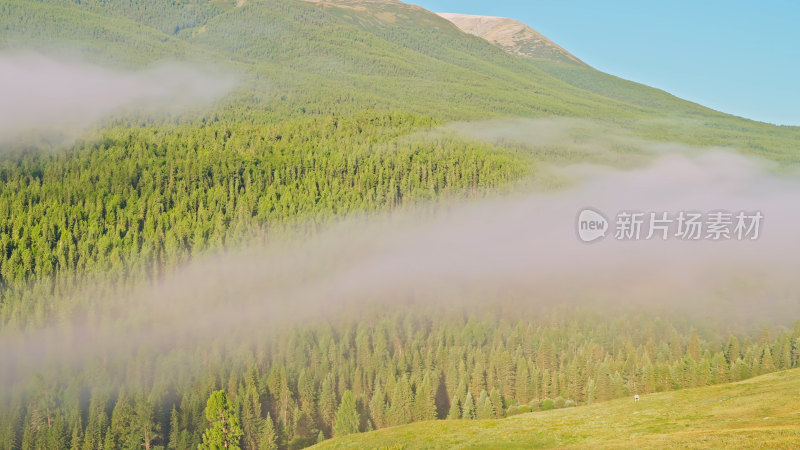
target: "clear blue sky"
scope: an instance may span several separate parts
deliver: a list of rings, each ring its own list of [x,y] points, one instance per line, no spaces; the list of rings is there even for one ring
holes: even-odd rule
[[[595,68],[605,72],[662,89],[680,97],[725,112],[770,123],[800,125],[800,1],[778,0],[751,1],[687,0],[656,1],[538,0],[515,1],[439,0],[405,0],[433,11],[510,17],[526,23]]]

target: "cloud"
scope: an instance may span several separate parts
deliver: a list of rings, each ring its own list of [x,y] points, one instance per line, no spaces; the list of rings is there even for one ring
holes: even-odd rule
[[[560,169],[564,175],[582,180],[571,188],[553,192],[520,192],[506,197],[449,206],[435,212],[408,211],[381,218],[348,219],[313,237],[282,242],[196,261],[125,299],[100,299],[110,306],[65,324],[0,336],[0,353],[6,358],[0,378],[13,379],[52,364],[82,364],[88,361],[128,358],[145,348],[166,355],[216,342],[233,345],[262,342],[267,335],[305,321],[359,314],[400,304],[447,308],[478,307],[485,304],[505,304],[519,310],[555,305],[590,305],[595,308],[681,312],[729,326],[763,321],[783,324],[800,316],[800,284],[795,273],[800,264],[800,240],[798,234],[800,183],[797,178],[777,176],[768,164],[725,151],[698,151],[674,144],[645,166],[625,170],[581,164]],[[760,211],[765,217],[759,240],[685,242],[676,239],[624,242],[609,237],[589,245],[578,240],[576,230],[576,214],[587,206],[605,213],[610,220],[620,210],[663,211],[700,210]]]
[[[211,69],[185,63],[165,62],[149,68],[133,72],[125,72],[77,61],[70,61],[34,53],[0,54],[0,145],[8,146],[30,144],[42,141],[56,143],[73,139],[83,130],[113,115],[135,113],[153,114],[164,113],[179,113],[191,108],[208,106],[232,90],[237,82],[233,76]]]

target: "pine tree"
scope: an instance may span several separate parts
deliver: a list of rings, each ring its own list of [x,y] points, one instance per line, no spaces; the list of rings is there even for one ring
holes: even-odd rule
[[[89,415],[87,427],[84,433],[83,446],[84,450],[93,450],[102,446],[105,442],[106,432],[109,426],[109,419],[104,409],[108,396],[106,393],[95,393],[92,397],[89,409]]]
[[[531,399],[530,385],[529,372],[527,362],[524,357],[520,357],[517,362],[516,373],[516,383],[515,390],[516,400],[521,404],[527,404]]]
[[[597,374],[598,380],[596,384],[596,400],[603,401],[611,399],[613,397],[613,393],[611,384],[610,375],[604,366]]]
[[[760,356],[760,373],[768,373],[774,370],[775,367],[770,349],[768,346],[764,346],[764,347]]]
[[[378,383],[369,404],[369,412],[373,423],[376,428],[382,428],[386,426],[386,397],[381,387],[380,383]]]
[[[652,393],[656,391],[656,382],[655,369],[651,363],[648,358],[646,365],[644,366],[642,378],[643,378],[641,388],[642,393],[647,394]]]
[[[430,378],[426,375],[422,383],[419,384],[417,391],[414,397],[414,402],[412,412],[413,421],[423,421],[436,419],[436,406],[435,401],[430,383]]]
[[[334,430],[334,436],[338,437],[359,432],[359,414],[356,408],[355,398],[353,394],[350,390],[347,390],[342,397],[341,403],[337,411],[336,416]]]
[[[556,369],[556,352],[555,347],[551,339],[545,338],[540,345],[537,354],[537,366],[545,373],[549,373]]]
[[[700,363],[697,367],[697,381],[696,386],[706,386],[711,383],[712,377],[710,362],[707,358],[703,358]]]
[[[312,442],[316,436],[318,431],[315,426],[314,422],[309,414],[301,409],[299,406],[295,405],[292,414],[292,441]]]
[[[553,394],[555,390],[553,387],[554,383],[552,379],[552,373],[545,371],[542,373],[541,390],[541,397],[549,397]],[[611,398],[611,394],[609,394],[609,398]]]
[[[800,337],[795,338],[792,344],[792,367],[796,367],[800,366]],[[797,322],[800,323],[800,321]]]
[[[586,404],[592,404],[596,400],[597,396],[597,385],[594,380],[590,378],[587,384],[586,391]]]
[[[273,450],[278,449],[277,436],[273,421],[270,414],[267,412],[267,416],[263,425],[259,439],[259,450]]]
[[[712,377],[714,383],[727,383],[730,379],[730,368],[723,353],[719,352],[712,358],[711,364],[712,368]]]
[[[497,388],[493,388],[489,396],[489,398],[492,404],[494,412],[494,417],[498,418],[505,415],[504,408],[504,404],[502,396]]]
[[[73,428],[71,437],[70,442],[70,450],[78,450],[81,448],[82,440],[82,431],[80,423],[80,418],[78,418]]]
[[[134,419],[131,430],[136,437],[135,440],[138,445],[143,445],[145,450],[149,450],[155,441],[160,438],[160,427],[155,418],[155,412],[152,403],[142,394],[138,394],[134,403]]]
[[[412,419],[411,407],[413,402],[413,393],[404,375],[398,381],[395,386],[387,416],[390,426],[402,425],[409,423]]]
[[[462,413],[462,419],[476,419],[476,410],[474,401],[471,392],[467,391],[466,397]]]
[[[462,419],[462,414],[458,397],[454,397],[451,401],[451,405],[448,414],[447,419]]]
[[[205,431],[202,438],[202,442],[199,447],[200,450],[215,450],[226,449],[235,450],[240,449],[240,440],[243,434],[238,418],[224,390],[218,390],[211,394],[207,403],[205,413],[209,426]]]
[[[779,364],[776,360],[776,368],[780,370],[788,369],[792,367],[792,346],[790,338],[788,334],[784,333],[776,344],[776,349],[774,353],[777,357],[778,354]]]
[[[690,337],[688,346],[687,350],[689,354],[695,362],[700,360],[700,345],[699,338],[697,334],[696,330],[692,330]]]
[[[250,449],[254,449],[258,448],[258,441],[263,423],[261,416],[262,409],[255,378],[251,376],[247,377],[247,386],[245,386],[241,409],[243,435],[243,447]]]
[[[300,373],[297,384],[297,388],[299,396],[300,406],[302,410],[308,413],[312,417],[316,415],[316,391],[313,378],[309,370],[304,368]]]
[[[740,345],[738,339],[734,336],[730,336],[726,349],[725,355],[729,364],[734,364],[740,357]]]
[[[113,432],[112,432],[109,428],[103,437],[103,444],[102,448],[104,449],[109,448],[116,448],[117,446],[115,441]]]
[[[478,398],[476,409],[476,418],[481,420],[490,419],[495,417],[495,413],[494,408],[490,399],[486,391],[482,390]]]
[[[696,377],[696,363],[694,359],[687,350],[687,352],[684,358],[681,370],[679,385],[679,387],[695,387],[697,382]]]
[[[173,405],[170,416],[168,443],[168,449],[173,450],[178,448],[178,444],[180,432],[179,419],[177,411],[174,405]]]
[[[334,422],[337,402],[336,399],[333,374],[328,374],[323,382],[319,400],[319,412],[321,421],[323,425],[327,430],[332,431]]]
[[[112,413],[111,424],[111,430],[109,438],[113,443],[112,445],[115,449],[118,446],[129,448],[138,445],[136,436],[131,433],[133,427],[134,415],[134,411],[132,403],[124,390],[119,395]]]

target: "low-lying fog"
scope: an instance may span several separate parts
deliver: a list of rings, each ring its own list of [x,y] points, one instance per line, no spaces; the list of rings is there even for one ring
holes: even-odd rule
[[[136,113],[154,114],[179,113],[194,107],[205,107],[234,89],[237,80],[233,75],[210,67],[178,62],[163,62],[154,66],[136,71],[121,71],[76,60],[29,52],[0,53],[0,147],[15,144],[37,144],[43,142],[53,144],[69,143],[82,131],[113,115]]]
[[[576,180],[572,187],[553,192],[518,192],[505,197],[458,204],[433,213],[407,211],[380,218],[347,219],[309,239],[288,241],[196,261],[154,286],[145,287],[107,312],[82,319],[80,326],[63,325],[0,337],[3,382],[41,369],[43,365],[133,354],[141,347],[163,351],[234,335],[240,340],[298,322],[400,302],[442,306],[512,301],[522,307],[552,304],[589,304],[596,308],[652,308],[685,312],[711,320],[786,324],[800,316],[800,281],[796,274],[800,262],[798,233],[800,178],[775,175],[770,165],[728,151],[690,149],[675,144],[659,146],[652,164],[627,170],[577,164],[559,169],[559,175]],[[680,240],[671,230],[669,239],[645,239],[625,241],[616,239],[612,228],[604,239],[589,244],[579,241],[576,228],[578,212],[588,206],[604,214],[613,226],[619,211],[666,212],[676,216],[680,211],[762,213],[758,240]]]

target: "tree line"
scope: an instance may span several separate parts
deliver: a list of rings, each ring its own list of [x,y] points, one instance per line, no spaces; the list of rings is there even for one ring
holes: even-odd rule
[[[426,420],[499,418],[524,412],[588,404],[626,396],[740,380],[768,372],[800,366],[800,321],[791,329],[724,335],[716,328],[686,318],[630,313],[614,318],[588,309],[552,310],[509,318],[491,307],[455,314],[426,308],[398,306],[387,311],[299,325],[259,344],[209,344],[193,350],[177,350],[169,356],[145,353],[114,363],[89,365],[77,372],[47,373],[26,386],[18,386],[5,398],[0,419],[0,440],[15,448],[193,448],[226,439],[242,448],[301,448],[334,436]],[[566,315],[576,326],[563,327]]]

